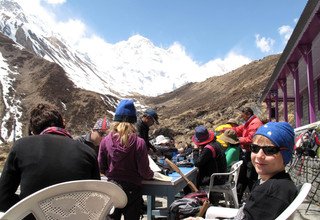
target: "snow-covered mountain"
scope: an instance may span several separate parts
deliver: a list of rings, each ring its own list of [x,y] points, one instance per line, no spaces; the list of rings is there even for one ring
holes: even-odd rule
[[[244,58],[240,63],[233,66],[226,67],[220,59],[200,65],[187,56],[183,47],[177,43],[174,44],[167,49],[155,46],[149,39],[139,35],[134,35],[127,40],[113,44],[103,43],[97,48],[89,47],[85,44],[80,47],[71,46],[65,38],[45,19],[45,15],[34,15],[27,12],[14,0],[0,0],[0,91],[1,95],[0,106],[1,129],[0,142],[22,136],[27,127],[27,113],[30,107],[39,102],[49,102],[60,108],[67,119],[69,127],[74,134],[89,129],[94,120],[102,115],[106,115],[111,118],[117,103],[121,98],[133,95],[155,96],[166,92],[170,92],[190,82],[198,82],[215,75],[220,75],[236,68],[242,64],[251,62]],[[137,100],[136,107],[140,110],[144,108]]]
[[[202,81],[211,76],[216,75],[221,75],[240,66],[225,67],[217,62],[210,62],[200,65],[192,60],[185,52],[181,45],[175,44],[166,49],[155,46],[151,41],[144,37],[139,35],[134,35],[126,41],[119,42],[115,44],[105,44],[103,48],[99,48],[100,51],[94,51],[95,57],[90,52],[91,48],[82,49],[80,52],[78,48],[72,48],[63,37],[58,33],[54,32],[55,28],[40,17],[28,13],[13,0],[0,0],[0,31],[27,49],[48,60],[59,64],[66,72],[69,78],[75,83],[77,87],[103,94],[108,94],[124,96],[131,94],[139,94],[149,96],[153,96],[174,90],[177,88],[190,82],[197,82]],[[101,54],[102,59],[97,58],[97,54]],[[243,60],[247,63],[251,60]],[[214,73],[211,69],[215,69]]]

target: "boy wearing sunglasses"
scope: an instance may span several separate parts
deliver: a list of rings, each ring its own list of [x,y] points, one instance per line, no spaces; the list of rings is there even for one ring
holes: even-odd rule
[[[286,209],[294,199],[298,192],[296,187],[288,173],[285,172],[285,166],[288,164],[292,157],[294,142],[294,129],[286,122],[269,122],[258,129],[253,138],[253,141],[250,147],[251,153],[251,159],[254,167],[260,178],[254,185],[250,195],[246,202],[244,207],[239,210],[241,210],[236,218],[237,219],[274,219]]]

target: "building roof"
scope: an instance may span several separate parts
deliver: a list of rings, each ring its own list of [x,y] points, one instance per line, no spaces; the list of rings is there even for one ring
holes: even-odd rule
[[[297,69],[298,68],[300,73],[306,70],[306,63],[301,61],[302,55],[300,51],[298,46],[307,44],[311,43],[313,45],[311,47],[313,55],[313,63],[319,62],[320,52],[319,53],[320,41],[320,0],[309,0],[306,5],[294,30],[275,68],[273,73],[270,78],[262,94],[260,101],[263,102],[267,97],[270,91],[274,90],[278,90],[278,97],[281,99],[283,96],[282,90],[278,89],[277,80],[286,78],[287,82],[287,95],[289,100],[294,98],[294,91],[293,78],[288,68],[287,64],[292,63],[298,63]],[[307,86],[306,74],[299,74],[300,82],[300,91],[305,89]],[[314,79],[318,78],[320,73],[319,69],[314,69]],[[318,48],[317,50],[313,50],[313,48]]]

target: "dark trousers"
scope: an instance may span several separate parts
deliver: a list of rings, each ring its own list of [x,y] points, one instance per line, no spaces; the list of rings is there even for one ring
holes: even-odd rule
[[[242,153],[240,156],[243,161],[243,163],[240,168],[240,171],[237,185],[237,189],[238,199],[239,203],[241,203],[241,200],[245,191],[248,186],[249,190],[250,191],[251,191],[254,183],[257,181],[258,175],[251,161],[251,152],[245,152],[247,153]]]
[[[124,215],[124,219],[127,220],[139,220],[140,218],[141,211],[142,205],[141,201],[142,199],[142,195],[141,186],[138,186],[131,183],[125,182],[118,182],[120,181],[116,182],[120,185],[126,194],[128,199],[128,203],[127,204],[124,208],[120,209],[116,208],[113,214],[109,216],[112,219],[116,220],[120,220],[122,215]]]

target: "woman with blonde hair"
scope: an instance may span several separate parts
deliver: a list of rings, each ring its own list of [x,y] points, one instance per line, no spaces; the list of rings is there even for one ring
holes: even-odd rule
[[[141,183],[143,179],[151,179],[153,176],[153,172],[150,168],[147,153],[147,148],[144,140],[137,135],[134,123],[137,121],[136,110],[132,99],[123,99],[118,105],[115,112],[114,121],[111,126],[110,133],[101,141],[98,157],[100,172],[108,177],[108,179],[117,183],[123,188],[128,198],[128,204],[122,209],[115,209],[114,213],[110,216],[113,219],[121,219],[121,215],[123,214],[125,219],[129,219],[138,220],[140,216],[140,212],[142,204],[141,202],[142,198]]]

